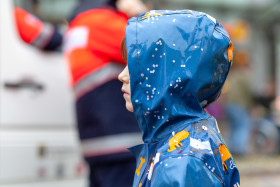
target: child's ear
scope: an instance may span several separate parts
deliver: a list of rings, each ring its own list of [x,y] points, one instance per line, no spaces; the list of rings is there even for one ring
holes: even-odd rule
[[[127,54],[126,41],[126,37],[124,37],[121,44],[121,54],[124,61],[127,62]]]

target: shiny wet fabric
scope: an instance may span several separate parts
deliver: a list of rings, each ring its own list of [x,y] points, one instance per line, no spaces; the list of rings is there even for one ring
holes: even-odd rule
[[[126,30],[126,40],[131,89],[131,97],[135,115],[141,130],[144,144],[131,148],[137,159],[137,163],[133,187],[166,186],[180,187],[185,186],[228,186],[239,187],[239,174],[234,161],[229,152],[219,132],[215,119],[207,114],[203,108],[215,101],[220,94],[232,63],[232,44],[226,31],[216,19],[204,13],[189,10],[173,11],[159,10],[161,11],[151,11],[136,18],[130,19]]]

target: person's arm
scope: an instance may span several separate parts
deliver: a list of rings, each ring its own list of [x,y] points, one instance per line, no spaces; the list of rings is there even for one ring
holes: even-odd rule
[[[44,23],[40,20],[34,16],[22,9],[18,7],[17,6],[14,10],[14,15],[18,33],[21,38],[25,43],[30,44],[34,46],[43,50],[54,50],[61,46],[62,42],[62,36],[54,26],[48,23]]]
[[[223,187],[222,183],[205,165],[202,161],[194,157],[188,156],[183,157],[171,158],[166,159],[162,162],[158,164],[154,170],[151,180],[151,186],[156,187],[200,187]]]

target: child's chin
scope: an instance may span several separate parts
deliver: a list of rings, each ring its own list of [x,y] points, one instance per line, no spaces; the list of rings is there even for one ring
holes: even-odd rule
[[[126,103],[126,107],[128,111],[133,112],[133,107],[131,103]]]

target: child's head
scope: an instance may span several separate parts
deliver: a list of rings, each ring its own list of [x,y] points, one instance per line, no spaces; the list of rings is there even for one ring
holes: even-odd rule
[[[166,118],[161,114],[166,113],[171,116],[178,112],[191,111],[192,113],[201,112],[203,108],[215,100],[219,95],[228,73],[231,65],[232,55],[232,45],[229,36],[223,27],[212,17],[204,13],[187,10],[179,11],[151,11],[136,18],[130,19],[126,31],[126,41],[123,42],[122,53],[125,59],[127,56],[128,67],[120,74],[119,78],[123,83],[123,91],[126,91],[125,98],[127,103],[127,107],[131,112],[133,108],[137,115],[144,115],[159,118],[159,115],[150,112],[161,113],[160,119]]]

